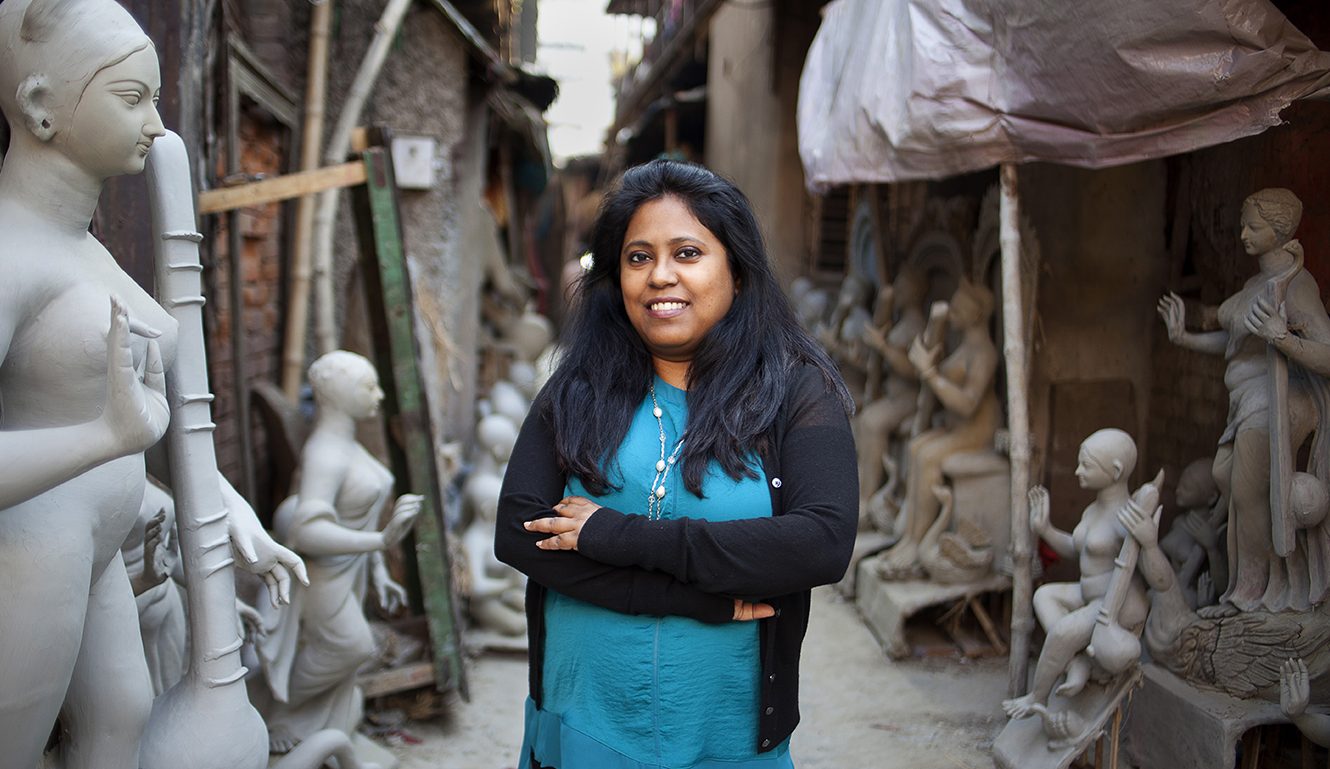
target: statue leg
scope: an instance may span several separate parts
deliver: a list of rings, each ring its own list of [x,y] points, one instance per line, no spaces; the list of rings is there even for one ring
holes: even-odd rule
[[[886,579],[901,578],[918,564],[918,546],[937,514],[940,504],[930,489],[942,481],[940,454],[945,457],[946,435],[942,430],[931,430],[913,439],[909,447],[909,463],[907,468],[905,502],[901,512],[906,518],[901,540],[884,554],[879,564],[879,571]]]
[[[1035,712],[1034,705],[1047,706],[1048,699],[1058,678],[1066,671],[1074,658],[1086,648],[1092,635],[1100,605],[1098,600],[1091,603],[1063,617],[1049,632],[1036,666],[1034,680],[1029,693],[1023,696],[1005,701],[1002,706],[1011,719],[1025,718]]]
[[[61,717],[67,740],[62,746],[63,769],[138,769],[140,738],[148,720],[152,704],[152,688],[141,641],[136,607],[121,554],[117,554],[93,586],[90,596],[82,644]]]
[[[856,420],[856,436],[860,479],[861,517],[866,507],[868,499],[882,486],[884,470],[882,458],[888,447],[890,435],[914,409],[913,399],[899,398],[881,398],[868,405]]]
[[[1271,513],[1269,504],[1270,484],[1269,433],[1264,430],[1252,429],[1239,432],[1232,445],[1230,481],[1230,516],[1229,535],[1235,551],[1230,561],[1230,589],[1223,600],[1244,611],[1263,607],[1276,611],[1287,608],[1288,592],[1281,559],[1273,551]]]
[[[36,536],[22,526],[0,526],[0,574],[4,574],[4,587],[0,594],[0,769],[31,769],[38,764],[65,697],[78,656],[88,599],[89,557],[67,552],[73,547],[68,545],[62,558],[39,532]],[[15,513],[11,510],[0,511],[0,518]]]

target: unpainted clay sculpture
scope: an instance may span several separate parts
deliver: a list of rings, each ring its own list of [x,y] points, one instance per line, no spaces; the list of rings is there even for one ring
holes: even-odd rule
[[[864,341],[874,353],[873,358],[881,370],[882,394],[866,404],[855,418],[856,443],[859,465],[861,526],[868,518],[869,500],[882,489],[884,466],[893,437],[903,428],[908,428],[915,412],[919,389],[918,372],[908,359],[908,348],[924,329],[924,304],[927,288],[925,276],[917,270],[901,270],[892,284],[883,288],[879,295],[873,316],[883,318],[886,323],[867,326],[864,331]]]
[[[1247,254],[1259,262],[1260,271],[1217,309],[1221,330],[1201,333],[1186,331],[1184,302],[1175,294],[1165,295],[1158,304],[1171,341],[1185,348],[1226,357],[1225,383],[1229,391],[1229,413],[1213,466],[1214,476],[1228,502],[1228,581],[1219,606],[1201,611],[1206,616],[1222,616],[1259,609],[1274,612],[1290,609],[1302,611],[1323,602],[1330,587],[1330,528],[1325,521],[1296,521],[1288,504],[1299,449],[1314,432],[1307,471],[1324,484],[1330,476],[1330,394],[1326,379],[1330,372],[1330,321],[1314,278],[1303,266],[1303,249],[1293,237],[1301,218],[1302,202],[1288,189],[1263,189],[1248,197],[1242,205],[1240,238]]]
[[[951,530],[954,496],[949,486],[935,486],[932,490],[940,505],[939,515],[920,543],[919,560],[924,572],[932,581],[942,584],[960,584],[980,580],[991,573],[995,557],[994,549],[985,532],[963,521],[958,522],[956,531]]]
[[[1280,702],[1281,710],[1308,740],[1322,747],[1330,747],[1330,715],[1323,713],[1312,713],[1307,711],[1311,698],[1310,675],[1305,661],[1300,658],[1292,658],[1284,661],[1280,669]]]
[[[1190,607],[1209,606],[1216,602],[1215,585],[1227,586],[1227,555],[1221,543],[1227,520],[1227,504],[1220,495],[1211,471],[1212,461],[1197,460],[1186,466],[1180,475],[1175,492],[1176,504],[1185,512],[1175,519],[1168,533],[1160,539],[1160,547],[1168,557]]]
[[[959,338],[957,346],[942,360],[942,345],[928,346],[924,332],[912,344],[908,355],[922,382],[921,395],[934,396],[944,412],[941,426],[922,431],[909,442],[905,502],[901,512],[905,520],[900,541],[880,557],[876,567],[884,579],[916,577],[920,569],[919,548],[924,536],[936,519],[940,504],[932,489],[943,482],[943,462],[955,454],[992,447],[1001,416],[993,384],[999,357],[989,334],[988,320],[993,310],[993,294],[983,287],[962,279],[949,304],[946,317]]]
[[[234,624],[233,547],[247,568],[264,573],[277,595],[301,567],[296,556],[268,539],[247,503],[217,474],[212,449],[199,309],[197,241],[184,145],[165,132],[155,107],[161,80],[154,47],[131,16],[114,0],[6,0],[0,7],[0,104],[12,136],[0,179],[0,400],[0,569],[6,589],[0,593],[0,768],[29,769],[37,764],[57,713],[65,735],[56,760],[66,768],[146,769],[178,765],[185,752],[171,750],[184,734],[193,766],[256,769],[264,763],[261,720],[246,701]],[[189,677],[154,702],[137,630],[138,616],[120,548],[139,515],[145,481],[145,453],[166,431],[173,420],[168,474],[162,450],[146,458],[175,489],[195,639]],[[87,230],[106,178],[142,172],[147,162],[154,170],[150,184],[163,308],[127,276]]]
[[[463,495],[472,520],[461,537],[468,568],[468,611],[477,627],[511,637],[520,637],[526,633],[525,598],[526,579],[522,573],[498,560],[494,554],[495,525],[503,475],[517,437],[517,426],[503,414],[493,414],[482,419],[477,428],[480,456],[464,487]]]
[[[363,696],[356,682],[356,670],[375,653],[374,641],[363,609],[367,590],[372,588],[385,610],[394,611],[406,602],[405,590],[390,578],[382,552],[407,536],[421,508],[422,496],[404,493],[395,502],[390,519],[380,532],[379,518],[393,491],[393,474],[355,440],[356,421],[376,415],[383,396],[375,369],[365,357],[346,351],[333,351],[315,360],[308,372],[317,407],[316,421],[302,451],[297,493],[283,502],[274,515],[274,530],[279,539],[306,558],[310,577],[309,587],[293,590],[290,605],[268,612],[259,651],[272,701],[261,705],[267,720],[270,750],[287,753],[321,729],[332,729],[352,736],[363,715]]]
[[[863,340],[864,329],[871,325],[871,317],[867,308],[873,287],[862,277],[854,273],[847,273],[843,280],[829,319],[817,332],[817,337],[832,359],[837,362],[847,386],[857,400],[861,399],[867,379],[866,358],[868,349]]]
[[[144,653],[155,696],[160,695],[181,679],[188,664],[188,640],[183,588],[175,578],[179,559],[173,531],[175,523],[174,502],[168,493],[150,480],[146,486],[138,522],[121,548],[135,598]]]
[[[1003,709],[1011,720],[1003,734],[1022,733],[1025,739],[1043,739],[1050,766],[1065,766],[1093,737],[1126,690],[1139,678],[1140,637],[1149,609],[1145,583],[1135,569],[1141,547],[1155,546],[1161,473],[1130,496],[1127,482],[1136,462],[1136,447],[1130,436],[1118,429],[1103,429],[1091,435],[1081,444],[1076,475],[1082,487],[1096,492],[1096,500],[1086,508],[1073,533],[1060,532],[1050,524],[1048,492],[1038,485],[1029,491],[1031,529],[1064,558],[1078,558],[1082,578],[1076,583],[1051,583],[1041,586],[1034,594],[1034,611],[1047,634],[1029,693],[1003,702]],[[1001,735],[995,745],[999,758],[1013,755],[1006,737]],[[1038,715],[1043,729],[1034,732],[1016,723]]]

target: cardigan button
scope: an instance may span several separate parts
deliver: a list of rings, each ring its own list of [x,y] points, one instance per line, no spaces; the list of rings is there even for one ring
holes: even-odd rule
[[[774,681],[776,677],[775,673],[771,673],[768,677],[769,682],[774,682]]]
[[[774,712],[774,707],[768,706],[765,710],[765,714],[768,715],[772,715]]]
[[[771,479],[771,484],[774,488],[778,489],[782,487],[782,480],[778,477]]]
[[[769,747],[771,742],[770,739],[764,739],[761,744],[762,747],[765,748]]]

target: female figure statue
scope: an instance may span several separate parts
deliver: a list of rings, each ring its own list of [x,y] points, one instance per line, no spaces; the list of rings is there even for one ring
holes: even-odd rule
[[[1091,664],[1085,653],[1115,572],[1115,560],[1119,555],[1127,532],[1118,517],[1131,501],[1127,482],[1137,460],[1137,448],[1129,435],[1118,429],[1103,429],[1089,436],[1080,447],[1076,476],[1082,488],[1096,491],[1096,500],[1086,508],[1079,523],[1071,534],[1057,530],[1050,524],[1048,491],[1039,485],[1030,490],[1030,528],[1063,558],[1077,558],[1081,574],[1079,583],[1046,583],[1035,592],[1033,601],[1036,616],[1048,635],[1038,661],[1029,694],[1003,702],[1004,710],[1012,720],[1025,718],[1047,704],[1056,682],[1065,672],[1066,680],[1055,692],[1068,697],[1078,693],[1090,678]],[[1125,600],[1115,617],[1119,626],[1139,633],[1149,609],[1145,582],[1133,572]],[[1144,519],[1153,525],[1153,509],[1144,511]],[[1153,539],[1143,546],[1155,546]]]
[[[124,273],[87,230],[104,182],[110,176],[142,172],[152,142],[165,133],[155,107],[161,79],[154,47],[128,13],[113,0],[6,0],[0,7],[0,109],[7,118],[12,139],[0,174],[0,354],[0,579],[0,746],[0,768],[28,769],[37,764],[58,712],[67,733],[60,762],[69,768],[139,769],[139,744],[152,701],[132,591],[119,549],[138,516],[144,492],[145,466],[166,459],[158,452],[144,457],[164,433],[172,408],[164,397],[166,377],[173,376],[179,327],[170,315]],[[303,575],[297,556],[269,540],[244,500],[220,478],[230,541],[247,568],[264,573],[276,595],[284,592],[290,568]],[[171,478],[163,465],[153,475]]]
[[[284,754],[319,730],[329,728],[353,735],[362,717],[363,696],[356,684],[356,671],[376,649],[363,608],[367,588],[372,588],[385,609],[392,612],[405,603],[406,593],[388,574],[382,551],[401,542],[414,524],[423,497],[404,493],[394,504],[392,517],[381,532],[377,523],[393,489],[393,474],[355,440],[355,421],[375,416],[383,396],[375,369],[365,357],[346,351],[334,351],[316,359],[307,372],[317,404],[316,421],[302,451],[297,494],[282,502],[273,517],[277,538],[305,557],[310,571],[310,587],[293,591],[291,603],[278,611],[258,649],[274,701],[265,710],[271,751]]]
[[[987,323],[993,309],[993,298],[988,289],[963,279],[951,299],[948,315],[949,326],[961,336],[958,345],[941,361],[942,346],[927,349],[921,338],[916,338],[909,351],[909,359],[919,373],[919,380],[934,394],[944,410],[944,424],[915,436],[909,444],[906,501],[902,513],[906,518],[902,539],[883,555],[878,567],[883,577],[890,579],[911,575],[918,570],[918,550],[924,536],[937,517],[940,502],[931,489],[943,482],[942,464],[950,455],[991,446],[1001,418],[993,383],[998,360],[997,351],[989,335]]]
[[[1321,524],[1300,532],[1286,501],[1272,506],[1272,499],[1285,499],[1294,468],[1291,459],[1313,431],[1317,432],[1310,473],[1325,481],[1330,460],[1326,376],[1330,374],[1330,322],[1314,278],[1302,266],[1302,246],[1293,238],[1303,209],[1297,197],[1287,189],[1264,189],[1250,196],[1243,202],[1241,240],[1248,255],[1256,258],[1261,270],[1217,309],[1221,330],[1203,333],[1186,331],[1183,301],[1173,293],[1163,297],[1158,305],[1171,341],[1190,350],[1226,356],[1225,383],[1230,395],[1227,425],[1219,444],[1212,471],[1223,495],[1229,499],[1228,522],[1229,577],[1219,608],[1201,612],[1209,617],[1262,608],[1271,611],[1304,610],[1323,601],[1330,584],[1330,533]],[[1275,458],[1284,467],[1271,471]]]
[[[916,270],[907,269],[902,271],[878,302],[890,302],[893,317],[885,330],[870,325],[864,329],[864,342],[880,356],[885,382],[883,395],[864,406],[855,419],[857,452],[859,457],[860,499],[860,524],[865,520],[869,500],[882,485],[884,468],[883,455],[887,452],[892,436],[914,415],[919,391],[918,372],[908,358],[909,347],[925,327],[924,303],[927,286],[924,275]]]

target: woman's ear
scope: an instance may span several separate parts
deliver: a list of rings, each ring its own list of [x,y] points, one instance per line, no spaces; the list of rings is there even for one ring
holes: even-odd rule
[[[25,78],[20,84],[15,97],[26,128],[42,142],[50,141],[55,135],[54,111],[51,106],[52,92],[46,77],[41,74],[32,74]]]

